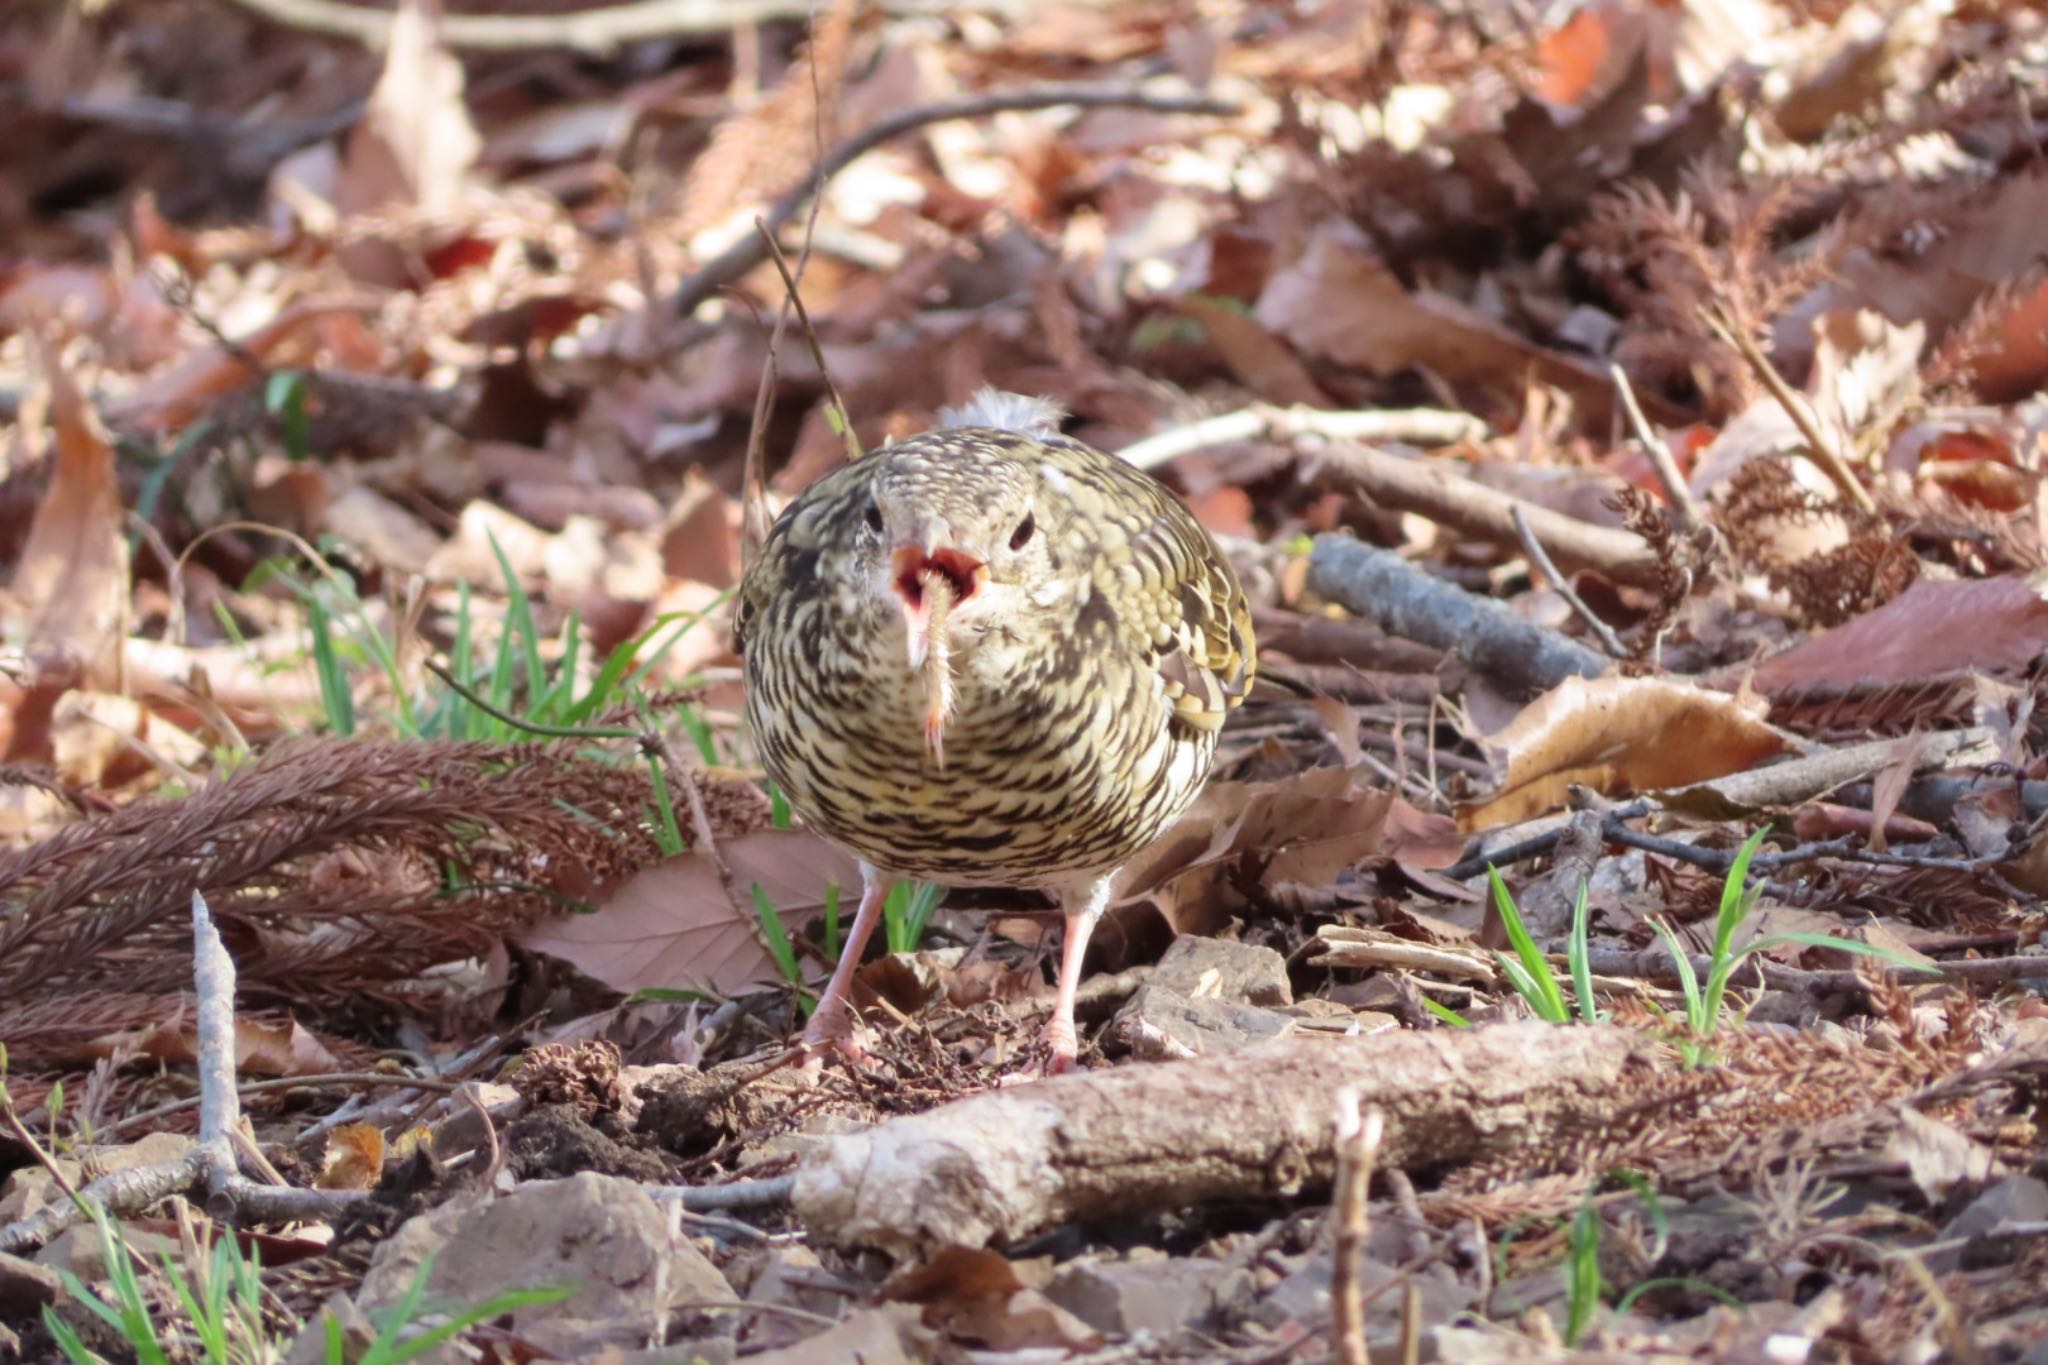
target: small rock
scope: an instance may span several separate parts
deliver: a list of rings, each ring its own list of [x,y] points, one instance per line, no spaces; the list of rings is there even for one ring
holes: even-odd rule
[[[1104,1261],[1071,1264],[1056,1274],[1043,1291],[1047,1298],[1105,1335],[1125,1337],[1144,1332],[1162,1340],[1211,1324],[1219,1308],[1252,1292],[1250,1273],[1213,1260],[1176,1258],[1152,1260]]]
[[[8,1253],[0,1253],[0,1318],[24,1318],[37,1314],[44,1305],[54,1303],[63,1292],[63,1282],[54,1269]]]
[[[1974,1198],[1943,1227],[1940,1240],[1981,1236],[2004,1222],[2023,1222],[2048,1219],[2048,1185],[2033,1177],[2012,1174],[1995,1182]]]
[[[920,1311],[917,1305],[892,1304],[858,1310],[838,1326],[783,1348],[747,1357],[748,1365],[843,1365],[847,1362],[858,1362],[862,1365],[910,1365],[912,1360],[932,1359],[927,1343],[919,1341],[916,1356],[906,1352],[903,1341],[907,1334],[919,1339],[927,1335],[918,1326]]]
[[[1369,1302],[1398,1306],[1400,1299],[1399,1281],[1412,1280],[1419,1293],[1420,1322],[1425,1328],[1449,1322],[1475,1305],[1477,1295],[1439,1264],[1411,1276],[1376,1258],[1366,1258],[1360,1266],[1360,1285]],[[1274,1329],[1290,1323],[1321,1324],[1330,1321],[1334,1253],[1326,1247],[1306,1257],[1297,1270],[1266,1294],[1248,1316]],[[1367,1314],[1367,1337],[1375,1357],[1394,1348],[1401,1334],[1400,1310]]]
[[[68,1271],[87,1284],[97,1283],[107,1276],[104,1248],[98,1227],[89,1221],[65,1229],[36,1252],[34,1262],[53,1271]],[[130,1248],[152,1264],[166,1251],[175,1258],[181,1253],[176,1240],[134,1225],[120,1224],[120,1237]]]
[[[1294,1002],[1283,956],[1269,947],[1183,934],[1175,940],[1150,973],[1147,983],[1192,999],[1217,999],[1254,1005],[1281,1007]]]
[[[81,1185],[98,1176],[144,1166],[171,1165],[183,1159],[194,1143],[189,1136],[165,1132],[150,1133],[134,1142],[117,1146],[97,1146],[84,1149],[83,1160],[60,1156],[55,1164],[74,1185]],[[0,1225],[34,1215],[51,1202],[53,1193],[58,1200],[66,1198],[53,1186],[50,1174],[38,1165],[16,1170],[0,1188]]]
[[[1153,983],[1140,988],[1112,1019],[1107,1037],[1142,1060],[1168,1060],[1229,1053],[1289,1033],[1297,1022],[1273,1010],[1220,998],[1191,998]]]
[[[514,1335],[561,1360],[588,1359],[608,1347],[628,1350],[660,1344],[649,1339],[682,1303],[734,1303],[737,1298],[719,1271],[676,1229],[646,1190],[626,1179],[584,1172],[568,1179],[525,1183],[503,1198],[471,1193],[407,1222],[377,1250],[356,1301],[366,1310],[389,1307],[405,1297],[427,1256],[434,1257],[426,1297],[450,1309],[469,1309],[507,1291],[573,1285],[573,1296],[558,1302],[521,1308],[512,1313]],[[715,1314],[703,1329],[707,1336],[729,1336],[736,1326],[732,1314]]]

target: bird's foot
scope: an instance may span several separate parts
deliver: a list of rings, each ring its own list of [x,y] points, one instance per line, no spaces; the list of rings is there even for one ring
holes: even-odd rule
[[[854,1066],[868,1068],[878,1064],[857,1037],[858,1025],[851,1012],[842,1006],[838,1011],[821,1008],[814,1013],[805,1030],[800,1045],[802,1055],[801,1072],[813,1078],[819,1074],[828,1055],[836,1053]]]
[[[1003,1088],[1026,1084],[1049,1077],[1069,1073],[1078,1069],[1078,1044],[1075,1026],[1071,1020],[1062,1020],[1056,1016],[1043,1027],[1036,1046],[1031,1050],[1032,1058],[1026,1066],[1001,1078],[997,1085]]]

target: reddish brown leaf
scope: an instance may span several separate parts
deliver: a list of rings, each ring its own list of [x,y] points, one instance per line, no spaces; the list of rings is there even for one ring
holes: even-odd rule
[[[624,992],[650,988],[685,989],[723,996],[782,981],[777,963],[765,944],[749,888],[758,883],[791,933],[824,909],[830,889],[837,888],[842,928],[850,923],[860,895],[860,875],[852,859],[814,834],[800,830],[764,830],[723,841],[719,846],[743,904],[730,903],[711,860],[699,853],[684,853],[642,870],[604,896],[596,912],[543,921],[518,937],[523,947],[563,959],[613,989]]]
[[[51,393],[50,418],[56,446],[51,480],[38,506],[11,585],[15,606],[6,625],[10,633],[23,633],[38,656],[75,660],[85,667],[87,680],[118,690],[124,685],[121,644],[126,632],[129,585],[128,548],[111,438],[53,349],[44,348],[43,363]]]

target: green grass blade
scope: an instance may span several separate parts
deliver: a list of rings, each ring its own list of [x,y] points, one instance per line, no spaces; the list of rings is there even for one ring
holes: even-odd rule
[[[1600,1225],[1596,1206],[1589,1196],[1574,1217],[1569,1236],[1568,1317],[1564,1335],[1567,1346],[1575,1346],[1591,1324],[1598,1310],[1604,1286],[1599,1266],[1598,1252]]]
[[[790,985],[800,987],[802,979],[794,948],[786,928],[783,924],[769,895],[759,883],[753,883],[750,889],[762,930],[763,941],[784,978]]]
[[[1568,1022],[1570,1014],[1550,965],[1527,931],[1516,903],[1495,868],[1488,866],[1488,877],[1494,900],[1510,942],[1536,993],[1526,997],[1538,1016],[1556,1023]]]
[[[1593,993],[1590,965],[1590,916],[1588,886],[1582,883],[1575,901],[1572,924],[1567,949],[1567,957],[1580,1017],[1589,1024],[1600,1023],[1605,1016],[1597,1007]]]
[[[346,738],[355,734],[356,721],[349,679],[335,644],[333,622],[326,608],[317,598],[312,598],[309,607],[309,629],[311,633],[315,666],[324,708],[330,728],[336,735]]]
[[[1456,1028],[1472,1028],[1471,1022],[1456,1011],[1427,996],[1419,996],[1420,1002],[1425,1010],[1443,1023]]]
[[[1703,999],[1698,980],[1688,954],[1675,932],[1661,920],[1652,918],[1649,922],[1662,938],[1673,957],[1675,966],[1687,1004],[1687,1020],[1691,1027],[1702,1034],[1711,1032],[1703,1007]]]

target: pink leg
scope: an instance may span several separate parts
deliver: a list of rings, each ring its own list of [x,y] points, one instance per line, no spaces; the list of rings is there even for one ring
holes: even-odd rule
[[[808,1022],[802,1041],[808,1056],[806,1065],[814,1069],[828,1046],[855,1061],[864,1056],[853,1036],[855,1021],[848,999],[851,980],[860,962],[867,943],[882,916],[882,908],[893,882],[873,868],[862,864],[863,890],[861,902],[832,976]]]
[[[1074,1070],[1079,1044],[1074,1016],[1076,994],[1091,933],[1110,900],[1111,880],[1107,876],[1086,887],[1079,897],[1071,893],[1062,896],[1064,915],[1064,938],[1056,1004],[1042,1034],[1052,1052],[1045,1069],[1048,1074],[1059,1074]],[[1083,901],[1078,907],[1072,903],[1077,897]]]

